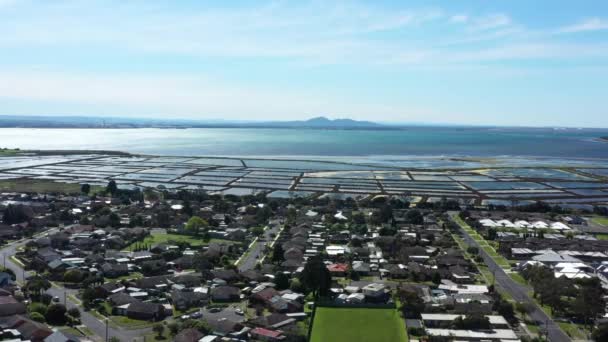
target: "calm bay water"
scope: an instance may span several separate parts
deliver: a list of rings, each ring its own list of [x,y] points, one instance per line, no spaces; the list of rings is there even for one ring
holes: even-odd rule
[[[38,129],[0,128],[0,147],[28,149],[111,150],[160,155],[235,156],[349,156],[355,157],[378,156],[461,156],[484,157],[511,156],[580,158],[608,158],[608,143],[596,141],[598,137],[608,135],[608,130],[590,129],[526,129],[413,127],[401,130],[331,130],[309,129],[247,129],[225,128],[175,129]]]

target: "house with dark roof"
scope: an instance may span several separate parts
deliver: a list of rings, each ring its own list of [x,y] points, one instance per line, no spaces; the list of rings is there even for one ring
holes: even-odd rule
[[[182,291],[174,290],[171,294],[171,300],[175,308],[182,311],[194,307],[202,306],[207,304],[209,296],[206,293],[189,291]]]
[[[189,328],[187,329],[182,330],[174,337],[173,342],[197,342],[202,338],[205,336],[201,332],[194,328]]]
[[[162,305],[148,302],[135,301],[129,305],[126,312],[126,316],[133,319],[146,320],[153,320],[155,321],[164,318],[164,308]]]
[[[136,299],[127,294],[123,292],[119,292],[111,295],[108,297],[108,301],[114,306],[121,306],[123,305],[132,303],[136,301]]]
[[[126,264],[109,263],[105,263],[101,266],[101,270],[106,278],[115,278],[127,275],[129,274],[128,265]]]
[[[57,330],[50,335],[44,339],[44,342],[80,342],[79,338],[73,335],[66,333]]]
[[[0,296],[0,316],[8,316],[22,314],[26,314],[26,307],[24,303],[17,301],[14,297],[10,296]]]
[[[269,329],[278,329],[286,326],[295,324],[297,319],[289,317],[284,314],[278,313],[273,313],[266,316],[259,316],[254,319],[249,321],[252,325]]]
[[[222,302],[234,302],[239,300],[240,296],[240,289],[236,287],[230,286],[219,286],[211,289],[211,296],[213,301]]]
[[[33,321],[21,315],[12,315],[5,318],[0,318],[0,328],[5,329],[14,329],[18,331],[20,335],[22,340],[26,341],[28,340],[32,342],[43,342],[45,338],[51,335],[54,332],[43,324]]]

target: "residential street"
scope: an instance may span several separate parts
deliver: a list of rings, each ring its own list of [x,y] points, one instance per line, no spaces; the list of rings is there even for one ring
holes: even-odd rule
[[[65,297],[67,308],[78,307],[81,311],[81,318],[82,324],[86,326],[97,335],[97,339],[106,339],[106,323],[100,320],[90,313],[83,310],[82,307],[70,299],[70,295],[75,295],[77,291],[72,289],[67,289],[56,284],[46,292],[51,295],[59,297],[61,302],[63,302]],[[14,271],[19,282],[23,282],[32,272],[25,272],[21,266],[11,260],[10,257],[14,255],[19,247],[23,246],[32,239],[26,239],[6,246],[0,249],[0,255],[3,255],[3,260],[6,264],[6,267]],[[114,328],[110,326],[108,328],[108,337],[117,337],[122,342],[129,342],[141,337],[151,332],[151,328],[130,330]],[[45,233],[37,235],[37,237],[49,233],[53,233],[57,229],[51,229]]]
[[[277,235],[280,229],[280,225],[273,225],[265,230],[264,233],[252,247],[248,254],[244,258],[238,265],[239,272],[241,272],[253,269],[258,261],[263,257],[265,247],[270,244],[273,239],[273,233],[275,237]]]
[[[460,230],[464,235],[464,241],[470,246],[478,247],[480,253],[489,269],[495,276],[496,286],[507,292],[517,301],[530,303],[534,309],[529,315],[531,319],[542,323],[543,328],[547,329],[549,341],[554,342],[567,342],[571,340],[549,316],[536,305],[535,301],[527,295],[528,289],[512,280],[510,276],[495,262],[493,258],[484,251],[481,247],[464,229],[460,228]],[[452,219],[454,215],[458,215],[458,212],[449,212]]]

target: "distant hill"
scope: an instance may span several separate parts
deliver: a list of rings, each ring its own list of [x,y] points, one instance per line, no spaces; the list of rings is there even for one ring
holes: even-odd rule
[[[330,119],[321,116],[301,121],[280,121],[268,122],[250,123],[255,126],[259,125],[277,127],[291,127],[295,128],[299,127],[306,128],[370,128],[381,127],[382,125],[373,122],[365,121],[360,121],[349,119]]]
[[[241,121],[199,120],[169,120],[138,118],[71,116],[16,116],[0,115],[0,127],[47,128],[317,128],[340,129],[375,128],[386,128],[388,127],[373,122],[348,119],[329,119],[323,116],[299,121]]]

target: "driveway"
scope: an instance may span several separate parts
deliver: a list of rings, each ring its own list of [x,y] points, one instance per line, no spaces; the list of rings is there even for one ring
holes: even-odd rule
[[[463,234],[465,243],[470,246],[477,247],[484,261],[490,270],[495,276],[496,285],[511,295],[516,301],[529,303],[534,310],[528,315],[531,319],[543,324],[548,333],[549,341],[554,342],[569,342],[571,340],[549,316],[543,311],[538,306],[535,301],[528,296],[528,288],[521,285],[513,281],[511,277],[505,273],[503,269],[497,265],[493,258],[485,252],[477,242],[460,226],[460,230]],[[453,221],[453,216],[458,214],[458,212],[450,212],[450,217]]]

